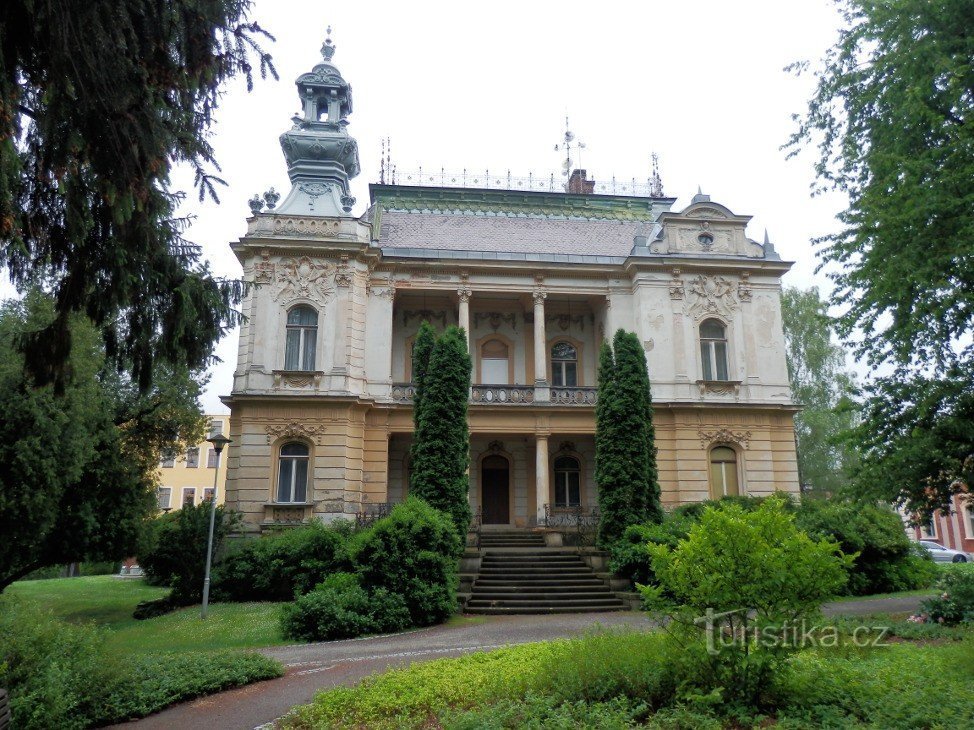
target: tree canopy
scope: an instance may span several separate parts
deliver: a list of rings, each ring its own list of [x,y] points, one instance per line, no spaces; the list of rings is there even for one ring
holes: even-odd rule
[[[20,334],[43,329],[55,315],[50,300],[35,292],[21,302],[9,302],[0,309],[0,450],[0,564],[0,591],[13,581],[40,567],[81,560],[118,559],[134,553],[145,519],[154,514],[158,463],[163,448],[197,442],[206,425],[197,403],[200,387],[186,370],[176,371],[158,364],[151,389],[143,393],[127,376],[121,375],[106,360],[97,330],[81,315],[71,317],[71,347],[67,363],[74,376],[59,395],[51,385],[37,387],[23,368],[23,357],[12,345]]]
[[[811,143],[820,152],[816,170],[823,187],[836,187],[848,196],[849,206],[840,216],[841,229],[821,240],[823,265],[835,283],[839,334],[857,342],[856,353],[872,366],[885,368],[866,389],[867,403],[857,436],[864,449],[856,482],[865,489],[902,502],[920,514],[949,505],[950,496],[974,478],[974,429],[970,428],[974,374],[974,112],[974,6],[966,0],[897,0],[881,3],[864,0],[846,0],[841,5],[846,26],[816,72],[817,89],[790,143],[794,152]]]
[[[834,494],[847,487],[856,453],[848,440],[841,438],[856,422],[853,379],[846,369],[844,348],[833,340],[833,321],[828,312],[828,305],[815,287],[805,290],[789,287],[783,291],[781,301],[787,363],[793,398],[803,409],[795,418],[795,432],[800,476],[803,488],[810,487],[813,493]]]
[[[211,360],[213,344],[239,320],[240,283],[216,279],[200,258],[200,251],[181,237],[186,221],[173,219],[182,194],[170,187],[169,176],[174,163],[185,162],[193,167],[200,196],[215,194],[218,167],[207,137],[223,85],[233,77],[243,76],[250,88],[254,71],[275,74],[270,57],[256,42],[266,32],[248,19],[249,0],[175,0],[163,3],[146,0],[92,0],[82,3],[9,0],[0,6],[0,260],[18,289],[42,286],[54,295],[56,316],[42,329],[25,334],[18,343],[34,381],[64,386],[71,352],[72,314],[83,313],[94,323],[104,340],[106,357],[116,366],[130,371],[142,389],[148,388],[156,361],[176,367],[201,368]]]

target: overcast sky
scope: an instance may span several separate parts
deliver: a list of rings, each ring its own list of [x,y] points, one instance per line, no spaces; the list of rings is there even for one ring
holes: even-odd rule
[[[562,156],[553,149],[563,136],[566,113],[577,138],[587,144],[580,161],[595,180],[647,178],[652,151],[658,153],[665,194],[677,197],[676,210],[686,205],[698,187],[738,214],[754,215],[747,234],[761,241],[766,227],[782,258],[796,262],[785,284],[828,288],[828,280],[814,273],[816,262],[811,239],[833,230],[843,202],[838,196],[810,197],[813,154],[788,161],[780,148],[794,128],[792,115],[803,111],[812,90],[812,76],[796,77],[782,69],[794,60],[818,61],[835,39],[840,18],[828,0],[791,0],[787,2],[493,2],[475,5],[450,1],[309,3],[296,0],[256,0],[251,16],[277,38],[268,44],[281,79],[258,81],[250,94],[240,82],[227,88],[212,140],[227,183],[219,205],[190,198],[183,210],[197,217],[187,236],[201,245],[216,273],[239,278],[242,270],[227,245],[244,234],[248,198],[273,186],[284,196],[290,188],[278,139],[300,107],[293,80],[318,62],[327,24],[338,49],[333,60],[353,88],[354,108],[348,131],[358,139],[363,172],[353,182],[357,216],[368,204],[368,183],[378,181],[381,138],[389,137],[399,173],[419,168],[544,175],[559,171]],[[204,402],[207,413],[227,412],[217,397],[230,393],[238,339],[235,331],[217,349],[224,362],[214,368]],[[188,190],[192,179],[179,172],[173,181]]]

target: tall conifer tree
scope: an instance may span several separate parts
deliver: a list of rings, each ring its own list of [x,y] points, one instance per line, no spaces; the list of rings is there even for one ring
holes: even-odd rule
[[[412,382],[414,387],[413,404],[413,410],[414,426],[418,426],[417,420],[424,391],[425,376],[436,340],[435,331],[428,321],[423,321],[413,342],[412,355]]]
[[[417,426],[414,438],[411,483],[412,493],[432,506],[450,515],[460,536],[466,535],[471,517],[468,499],[469,430],[467,412],[471,374],[471,362],[464,333],[456,327],[449,327],[437,340],[432,350],[424,377],[422,394],[416,418]]]

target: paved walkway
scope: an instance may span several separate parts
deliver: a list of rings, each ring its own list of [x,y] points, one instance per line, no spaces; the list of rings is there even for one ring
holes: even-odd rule
[[[460,655],[518,644],[575,636],[598,627],[629,627],[640,631],[653,627],[646,615],[638,612],[618,612],[535,616],[490,616],[463,619],[452,624],[387,636],[261,649],[261,653],[281,661],[288,671],[284,677],[243,687],[178,705],[150,717],[120,726],[142,730],[175,730],[202,728],[206,730],[248,730],[274,721],[296,705],[310,702],[317,691],[341,685],[353,685],[370,674],[415,662]],[[826,605],[826,615],[866,615],[874,613],[912,612],[918,608],[921,597],[898,597],[841,602]]]

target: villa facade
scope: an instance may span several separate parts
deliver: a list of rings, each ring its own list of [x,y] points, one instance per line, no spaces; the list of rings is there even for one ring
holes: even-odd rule
[[[645,348],[652,387],[661,488],[666,507],[719,495],[798,491],[793,419],[780,312],[781,277],[789,270],[770,243],[747,237],[748,220],[700,193],[679,212],[661,191],[607,190],[579,169],[554,189],[543,180],[411,179],[370,185],[370,204],[363,216],[353,217],[348,180],[359,172],[357,145],[347,132],[352,91],[332,62],[331,40],[322,48],[324,61],[296,80],[304,111],[281,139],[293,188],[280,207],[265,208],[255,199],[245,236],[231,245],[252,285],[245,304],[233,390],[224,400],[231,409],[226,503],[254,530],[315,519],[328,522],[402,500],[407,493],[412,430],[411,345],[423,320],[440,329],[457,324],[466,331],[473,363],[470,403],[470,503],[484,524],[531,527],[556,512],[596,505],[594,438],[597,365],[599,345],[621,327],[637,333]]]

